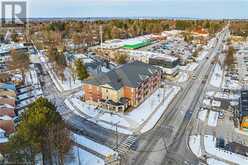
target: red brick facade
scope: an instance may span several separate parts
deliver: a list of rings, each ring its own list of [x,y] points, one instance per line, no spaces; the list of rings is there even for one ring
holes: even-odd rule
[[[134,88],[126,86],[123,87],[123,97],[128,98],[129,100],[129,104],[134,107],[139,105],[142,101],[143,102],[146,97],[150,95],[153,91],[159,87],[161,80],[162,72],[158,72],[158,73],[150,77],[140,84],[140,87],[136,88]],[[83,84],[84,98],[86,101],[90,101],[97,102],[101,99],[102,99],[101,87],[99,85],[99,87],[94,85],[88,84]]]
[[[87,84],[83,84],[84,98],[87,101],[91,101],[98,102],[98,100],[102,99],[101,87],[95,86],[96,85]]]

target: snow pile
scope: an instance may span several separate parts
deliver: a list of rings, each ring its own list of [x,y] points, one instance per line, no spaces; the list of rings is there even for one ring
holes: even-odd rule
[[[214,111],[210,111],[208,121],[208,125],[214,127],[216,127],[217,126],[218,118],[219,113]]]
[[[220,88],[221,86],[223,74],[223,72],[220,65],[218,64],[216,64],[214,70],[212,77],[211,76],[210,84],[214,87]]]
[[[208,112],[208,110],[206,109],[202,109],[204,110],[200,110],[198,114],[198,119],[199,119],[204,122],[206,119]]]
[[[212,106],[215,107],[220,107],[221,106],[221,102],[219,101],[213,100],[212,102]]]
[[[204,99],[203,102],[204,105],[207,106],[211,106],[211,100],[209,99]]]
[[[72,140],[76,143],[92,150],[106,157],[115,155],[116,156],[119,154],[113,150],[112,149],[108,147],[95,142],[83,136],[73,133],[73,138]]]
[[[217,148],[216,147],[216,138],[211,135],[205,135],[204,138],[204,144],[205,150],[207,153],[215,156],[228,161],[241,165],[247,165],[248,163],[248,158],[244,156],[234,153],[224,150]]]
[[[199,135],[192,135],[194,136],[190,136],[189,142],[189,146],[191,150],[197,157],[201,157],[202,153],[200,144],[200,140],[201,136]]]

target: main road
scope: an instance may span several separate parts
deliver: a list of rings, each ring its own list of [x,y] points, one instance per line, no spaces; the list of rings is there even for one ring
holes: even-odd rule
[[[208,58],[203,61],[200,64],[196,72],[192,74],[197,78],[189,81],[183,90],[175,99],[166,111],[166,112],[153,130],[145,134],[139,136],[138,140],[139,144],[137,151],[132,152],[123,160],[123,164],[128,165],[153,165],[178,164],[199,164],[199,161],[189,149],[187,144],[188,140],[188,137],[193,126],[193,120],[196,114],[196,110],[199,108],[200,104],[199,104],[203,97],[205,92],[205,87],[209,80],[212,74],[214,66],[212,63],[222,48],[224,39],[226,39],[228,32],[228,28],[224,28],[222,32],[217,35],[216,40],[214,47],[209,49]]]

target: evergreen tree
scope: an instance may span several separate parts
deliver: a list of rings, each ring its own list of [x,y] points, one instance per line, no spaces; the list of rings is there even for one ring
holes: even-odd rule
[[[56,110],[55,106],[45,98],[40,98],[37,100],[28,107],[27,111],[23,114],[22,119],[17,129],[17,132],[11,137],[9,142],[7,145],[7,153],[9,157],[9,161],[20,161],[17,163],[26,162],[30,162],[35,165],[35,157],[38,154],[42,154],[42,160],[43,164],[52,165],[55,158],[55,154],[58,155],[58,162],[62,165],[64,158],[65,154],[68,153],[71,147],[70,133],[60,115]]]
[[[86,68],[83,63],[82,63],[80,59],[76,60],[75,63],[76,71],[78,79],[82,81],[83,80],[87,78],[89,76]]]

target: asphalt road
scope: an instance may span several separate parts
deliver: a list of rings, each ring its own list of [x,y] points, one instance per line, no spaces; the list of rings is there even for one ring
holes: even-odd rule
[[[205,87],[207,78],[211,77],[214,65],[211,64],[212,61],[222,47],[222,42],[228,30],[224,30],[218,38],[218,40],[215,45],[215,47],[209,50],[209,59],[202,62],[194,74],[198,79],[189,81],[186,86],[183,90],[176,98],[169,107],[166,112],[160,120],[156,127],[151,131],[139,137],[139,146],[136,152],[132,152],[124,159],[122,164],[139,165],[155,165],[159,164],[163,165],[168,164],[199,164],[199,160],[193,155],[189,149],[187,144],[189,135],[192,127],[191,120],[194,113],[199,107],[199,100],[205,92]]]

